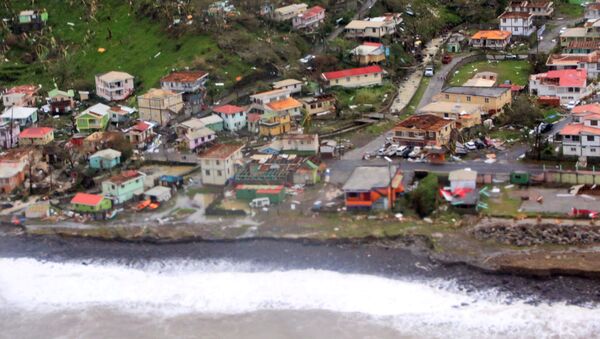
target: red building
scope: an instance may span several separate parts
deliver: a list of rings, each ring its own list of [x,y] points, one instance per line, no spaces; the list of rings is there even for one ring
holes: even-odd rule
[[[393,208],[400,195],[405,191],[402,182],[403,177],[400,171],[397,170],[395,166],[383,167],[365,167],[356,168],[344,186],[343,189],[345,196],[345,205],[347,210],[363,211],[380,210],[388,210]]]

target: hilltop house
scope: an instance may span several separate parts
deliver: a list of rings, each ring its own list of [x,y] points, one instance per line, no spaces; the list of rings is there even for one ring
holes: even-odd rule
[[[304,12],[308,9],[308,5],[304,3],[297,4],[293,4],[277,8],[273,11],[272,18],[275,21],[280,22],[287,21],[292,19],[298,15]]]
[[[311,116],[315,116],[324,115],[330,113],[334,113],[336,110],[336,99],[334,95],[328,94],[323,94],[312,97],[302,98],[300,100],[303,109],[306,113]]]
[[[562,128],[558,134],[561,138],[563,154],[569,156],[600,158],[600,107],[597,105],[585,105],[577,107],[572,112],[573,122]]]
[[[215,140],[216,138],[216,133],[212,129],[205,127],[201,127],[196,129],[195,129],[188,132],[184,135],[184,139],[186,143],[189,150],[193,151],[202,146],[206,144]]]
[[[568,69],[566,70],[550,71],[543,73],[530,75],[529,86],[530,95],[559,98],[561,104],[565,104],[571,101],[580,99],[591,94],[591,90],[588,86],[587,79],[587,69]]]
[[[106,197],[112,200],[114,204],[121,204],[131,200],[134,196],[142,194],[144,191],[144,182],[145,174],[134,170],[129,170],[116,175],[102,182],[102,194]]]
[[[380,17],[368,18],[360,20],[353,20],[345,26],[344,30],[346,38],[352,38],[368,40],[381,40],[383,37],[395,34],[398,25],[402,23],[402,18],[400,13],[388,13]]]
[[[374,42],[363,42],[362,44],[356,47],[350,51],[353,61],[358,63],[359,65],[364,66],[381,63],[386,61],[385,47],[382,43]]]
[[[96,169],[111,169],[120,164],[121,156],[121,152],[113,149],[108,148],[99,151],[95,153],[89,157],[89,164],[91,168]]]
[[[554,12],[554,4],[552,0],[514,0],[510,2],[507,8],[507,11],[514,12],[519,12],[530,13],[537,17],[543,17],[548,18],[552,16]]]
[[[20,128],[18,124],[14,122],[12,123],[9,121],[0,121],[0,149],[9,149],[17,146],[20,132]]]
[[[312,7],[301,13],[292,18],[292,25],[294,29],[314,30],[320,25],[322,24],[325,18],[325,9],[319,5]]]
[[[25,180],[25,166],[21,164],[11,165],[13,164],[0,163],[0,194],[9,194],[22,185]]]
[[[184,103],[184,110],[186,114],[193,114],[198,113],[201,111],[206,90],[205,85],[208,79],[209,74],[203,71],[176,71],[178,72],[173,72],[161,79],[161,89],[175,92],[182,93],[182,99]]]
[[[302,104],[297,100],[291,97],[281,100],[277,101],[273,101],[265,105],[267,109],[267,114],[271,113],[278,115],[288,115],[292,117],[300,117],[302,114],[301,110]]]
[[[124,100],[134,93],[134,77],[128,73],[117,71],[112,71],[95,76],[96,95],[108,101],[119,101]]]
[[[249,113],[247,117],[247,123],[248,131],[251,133],[258,134],[259,132],[259,124],[261,117],[261,115],[257,113]]]
[[[296,154],[304,156],[308,156],[317,155],[319,152],[319,139],[318,134],[285,134],[271,141],[271,142],[267,147],[280,153]]]
[[[494,115],[503,112],[505,106],[512,102],[512,94],[510,88],[494,87],[484,88],[486,87],[463,87],[450,87],[443,89],[441,93],[433,97],[433,101],[442,101],[456,103],[476,104],[481,106],[486,114]]]
[[[326,72],[321,74],[321,79],[327,87],[331,87],[338,86],[346,88],[352,88],[372,86],[381,85],[383,80],[383,69],[377,65],[350,69],[331,72]]]
[[[177,93],[170,90],[158,89],[150,89],[148,92],[142,95],[138,96],[138,101],[139,117],[143,120],[156,122],[162,126],[166,126],[170,121],[182,111],[184,105],[183,102],[182,93]]]
[[[546,65],[549,70],[583,69],[587,70],[587,78],[591,80],[597,79],[600,72],[600,68],[596,66],[600,63],[600,50],[595,50],[586,54],[554,54],[549,56]]]
[[[585,42],[600,41],[600,18],[595,20],[591,20],[584,23],[583,27],[579,27],[567,28],[564,32],[560,34],[560,44],[562,48],[567,47],[570,43],[575,42]]]
[[[111,106],[108,111],[108,112],[110,116],[110,121],[117,124],[119,123],[123,123],[129,121],[129,120],[136,111],[136,109],[131,107],[119,105],[114,105],[116,106]]]
[[[48,92],[49,101],[50,107],[50,111],[53,113],[62,114],[67,113],[72,111],[75,106],[74,94],[74,90],[62,91],[56,88]]]
[[[420,147],[429,146],[435,146],[439,147],[445,145],[449,142],[452,130],[456,128],[456,121],[442,118],[436,115],[430,114],[420,114],[411,116],[397,124],[392,130],[393,134],[392,139],[397,143],[401,145],[420,146]]]
[[[591,2],[586,4],[585,10],[585,14],[584,16],[586,20],[595,20],[600,19],[600,2],[595,1],[597,2]]]
[[[5,109],[0,118],[4,122],[8,122],[13,121],[18,124],[22,128],[24,128],[36,125],[38,120],[37,108],[29,107],[12,106]]]
[[[76,126],[78,131],[81,132],[100,131],[105,130],[109,122],[110,116],[109,111],[110,107],[106,105],[99,103],[85,110],[80,114],[76,118]]]
[[[54,129],[49,127],[30,127],[23,130],[19,135],[19,146],[34,145],[39,146],[46,145],[54,141]]]
[[[269,110],[266,105],[271,102],[281,101],[289,98],[291,93],[289,89],[282,88],[258,93],[250,95],[251,106],[250,108],[251,112],[263,114]]]
[[[243,157],[242,152],[243,145],[239,144],[218,144],[208,149],[198,156],[202,167],[201,175],[203,184],[208,185],[225,185],[235,174],[236,165],[239,165]]]
[[[510,32],[514,36],[521,36],[528,37],[535,32],[535,28],[533,24],[533,19],[534,17],[532,13],[522,12],[505,12],[499,16],[500,26],[500,30]]]
[[[222,106],[218,106],[213,108],[213,112],[219,116],[223,119],[223,125],[224,129],[230,131],[235,132],[240,130],[246,127],[247,121],[247,116],[246,109],[243,107],[232,105],[224,105]]]
[[[301,81],[294,79],[284,79],[286,80],[281,80],[273,83],[272,85],[273,89],[282,89],[289,90],[290,94],[294,94],[299,93],[302,91],[302,81]]]
[[[29,106],[35,106],[37,101],[37,95],[40,88],[34,85],[20,85],[8,89],[1,94],[2,98],[2,103],[5,108],[8,108],[14,106],[26,107]]]
[[[286,133],[291,130],[291,116],[288,114],[265,114],[261,116],[258,124],[259,130],[259,135],[262,137],[271,137],[281,135]]]
[[[132,127],[125,131],[128,141],[137,148],[144,148],[154,140],[156,134],[153,129],[154,125],[148,122],[143,121],[139,121]]]
[[[474,34],[470,39],[470,43],[473,47],[477,48],[481,48],[502,49],[506,48],[510,42],[512,34],[510,31],[498,30],[483,30]]]
[[[345,196],[345,206],[348,211],[390,210],[394,207],[397,200],[405,190],[402,184],[402,174],[395,166],[385,167],[364,166],[355,168],[350,177],[344,185],[342,189]]]
[[[77,193],[70,202],[71,206],[71,209],[79,213],[100,213],[112,209],[112,204],[111,200],[106,198],[102,195],[96,194],[81,193]]]
[[[456,103],[443,101],[429,103],[417,111],[420,114],[431,114],[442,118],[456,121],[457,129],[469,128],[481,124],[481,117],[483,110],[480,105],[463,103]]]

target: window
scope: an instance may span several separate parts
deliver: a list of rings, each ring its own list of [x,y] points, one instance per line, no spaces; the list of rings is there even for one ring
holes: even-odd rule
[[[209,176],[210,174],[210,170],[205,170],[205,175]]]
[[[467,102],[471,102],[471,97],[469,96],[466,97]]]
[[[485,98],[484,102],[485,100],[485,103],[489,103],[490,102],[489,98]]]
[[[591,126],[598,126],[598,120],[591,120],[590,123]]]
[[[594,141],[595,139],[595,137],[593,136],[587,136],[587,141]]]
[[[595,153],[596,153],[596,148],[590,148],[590,152]]]
[[[445,97],[445,99],[450,99],[450,98],[449,94],[446,94]]]
[[[577,149],[575,147],[571,147],[570,150],[572,152],[576,152]]]
[[[580,141],[580,137],[578,136],[572,136],[572,141],[578,141],[576,142]]]
[[[216,160],[216,165],[220,165],[220,160]]]
[[[222,171],[221,170],[217,170],[217,176],[221,177],[222,175]]]

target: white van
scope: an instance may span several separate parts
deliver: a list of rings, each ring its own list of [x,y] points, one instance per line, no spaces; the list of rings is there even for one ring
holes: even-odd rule
[[[270,206],[270,199],[267,197],[264,197],[260,198],[256,198],[251,201],[249,205],[252,208],[260,208],[268,206]]]

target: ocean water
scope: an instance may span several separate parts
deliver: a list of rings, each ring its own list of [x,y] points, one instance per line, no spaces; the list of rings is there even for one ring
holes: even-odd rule
[[[50,262],[26,258],[0,258],[0,337],[9,338],[349,338],[592,338],[600,335],[600,308],[568,305],[562,303],[531,305],[525,300],[515,300],[492,289],[467,293],[450,280],[428,280],[396,279],[370,275],[341,273],[322,270],[275,270],[248,262],[181,260],[129,264],[107,261],[89,262]]]

